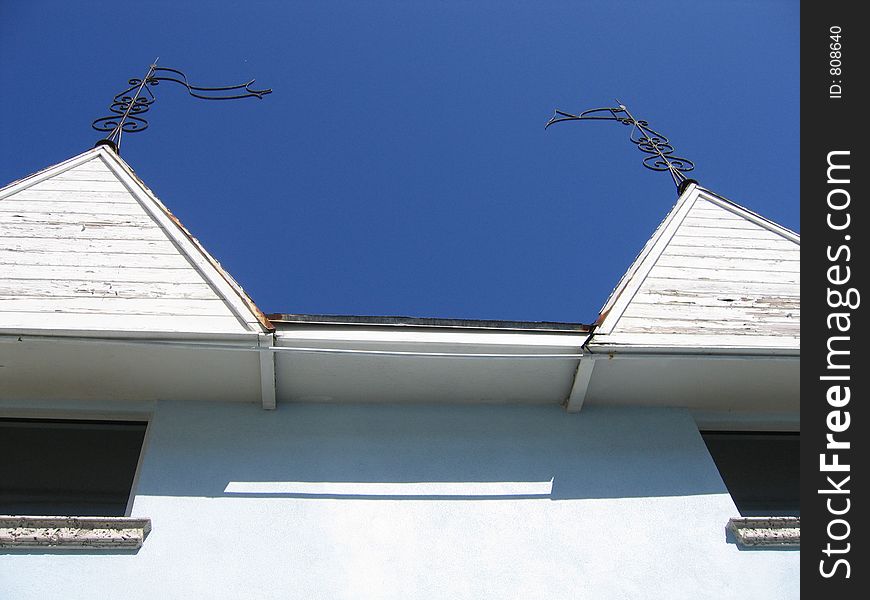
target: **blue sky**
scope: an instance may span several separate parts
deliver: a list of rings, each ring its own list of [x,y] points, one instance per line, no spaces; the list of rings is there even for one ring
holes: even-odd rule
[[[592,322],[614,285],[676,199],[671,178],[642,168],[642,156],[627,140],[629,129],[614,123],[566,123],[543,131],[554,108],[575,112],[620,101],[672,140],[678,154],[696,162],[693,177],[706,187],[799,232],[799,3],[794,1],[596,2],[60,2],[11,0],[0,5],[0,185],[85,151],[102,136],[89,127],[131,77],[142,76],[158,55],[162,66],[182,69],[197,85],[235,84],[251,78],[275,91],[261,101],[205,102],[188,97],[179,86],[159,85],[146,132],[125,135],[121,155],[266,312]]]

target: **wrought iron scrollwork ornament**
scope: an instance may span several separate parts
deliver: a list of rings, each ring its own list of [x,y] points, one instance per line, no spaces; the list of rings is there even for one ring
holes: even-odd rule
[[[109,133],[103,140],[111,142],[119,150],[123,133],[133,133],[145,130],[148,126],[147,120],[141,116],[149,111],[156,98],[151,90],[161,82],[173,82],[184,86],[192,97],[208,100],[229,100],[253,97],[261,99],[266,95],[272,93],[271,89],[257,90],[250,88],[255,80],[242,84],[232,86],[210,87],[196,86],[189,83],[186,75],[180,70],[158,66],[155,59],[144,78],[133,78],[128,81],[129,87],[116,95],[108,110],[114,114],[93,120],[92,126],[95,130]]]
[[[696,167],[692,161],[674,155],[674,149],[667,137],[652,129],[647,121],[635,119],[625,106],[617,100],[618,106],[592,109],[582,112],[578,115],[556,110],[554,116],[545,124],[545,129],[554,124],[565,121],[594,120],[616,121],[622,124],[631,126],[630,140],[635,144],[640,151],[649,155],[643,159],[644,166],[654,171],[668,171],[679,191],[682,183],[688,179],[683,173],[691,171]]]

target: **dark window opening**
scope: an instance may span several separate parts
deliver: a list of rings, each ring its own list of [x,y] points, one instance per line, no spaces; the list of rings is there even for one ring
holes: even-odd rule
[[[701,434],[725,484],[737,507],[741,516],[800,516],[799,491],[799,433],[715,432],[708,431]]]
[[[147,424],[143,422],[121,421],[96,421],[1,418],[0,423],[0,514],[55,516],[125,516]]]

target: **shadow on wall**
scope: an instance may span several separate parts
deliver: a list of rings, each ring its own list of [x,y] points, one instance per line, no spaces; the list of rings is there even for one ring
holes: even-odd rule
[[[572,499],[672,496],[727,493],[691,417],[683,410],[591,407],[578,414],[568,414],[558,406],[317,404],[282,405],[275,412],[241,404],[160,402],[154,418],[136,492],[141,495],[220,497],[279,497],[415,499],[480,499],[529,498]]]

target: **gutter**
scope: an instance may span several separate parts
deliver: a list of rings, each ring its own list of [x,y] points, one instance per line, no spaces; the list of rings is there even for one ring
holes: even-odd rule
[[[618,348],[611,346],[598,346],[594,351],[589,347],[594,337],[595,324],[590,336],[581,348],[580,360],[574,378],[571,391],[563,403],[568,413],[580,412],[586,398],[596,362],[600,360],[666,358],[714,360],[755,360],[800,361],[800,350],[788,348],[709,348],[705,347],[693,348],[642,347]]]
[[[53,344],[62,343],[92,343],[101,345],[134,347],[153,346],[171,348],[232,351],[241,352],[259,352],[259,369],[258,376],[260,383],[262,409],[271,410],[276,409],[276,395],[275,344],[274,333],[259,333],[256,338],[245,336],[235,341],[226,338],[220,339],[183,340],[136,337],[137,336],[104,338],[91,336],[65,336],[37,334],[33,335],[25,333],[18,334],[0,333],[0,343],[45,342]]]
[[[396,357],[409,360],[419,359],[428,360],[446,360],[577,361],[583,355],[573,350],[577,347],[564,346],[565,352],[534,352],[535,346],[516,346],[517,352],[485,352],[486,348],[475,348],[470,352],[445,352],[427,351],[425,342],[421,350],[401,350],[389,348],[380,350],[340,347],[340,341],[328,347],[280,346],[274,333],[260,333],[255,339],[249,336],[239,339],[191,339],[183,340],[164,338],[146,338],[141,336],[105,337],[62,335],[31,334],[23,333],[0,333],[0,344],[28,343],[41,343],[96,344],[101,346],[178,348],[196,350],[216,350],[232,352],[256,352],[258,356],[258,373],[261,405],[264,410],[274,410],[277,406],[277,384],[276,355],[280,353],[329,354],[340,354],[364,357]]]

